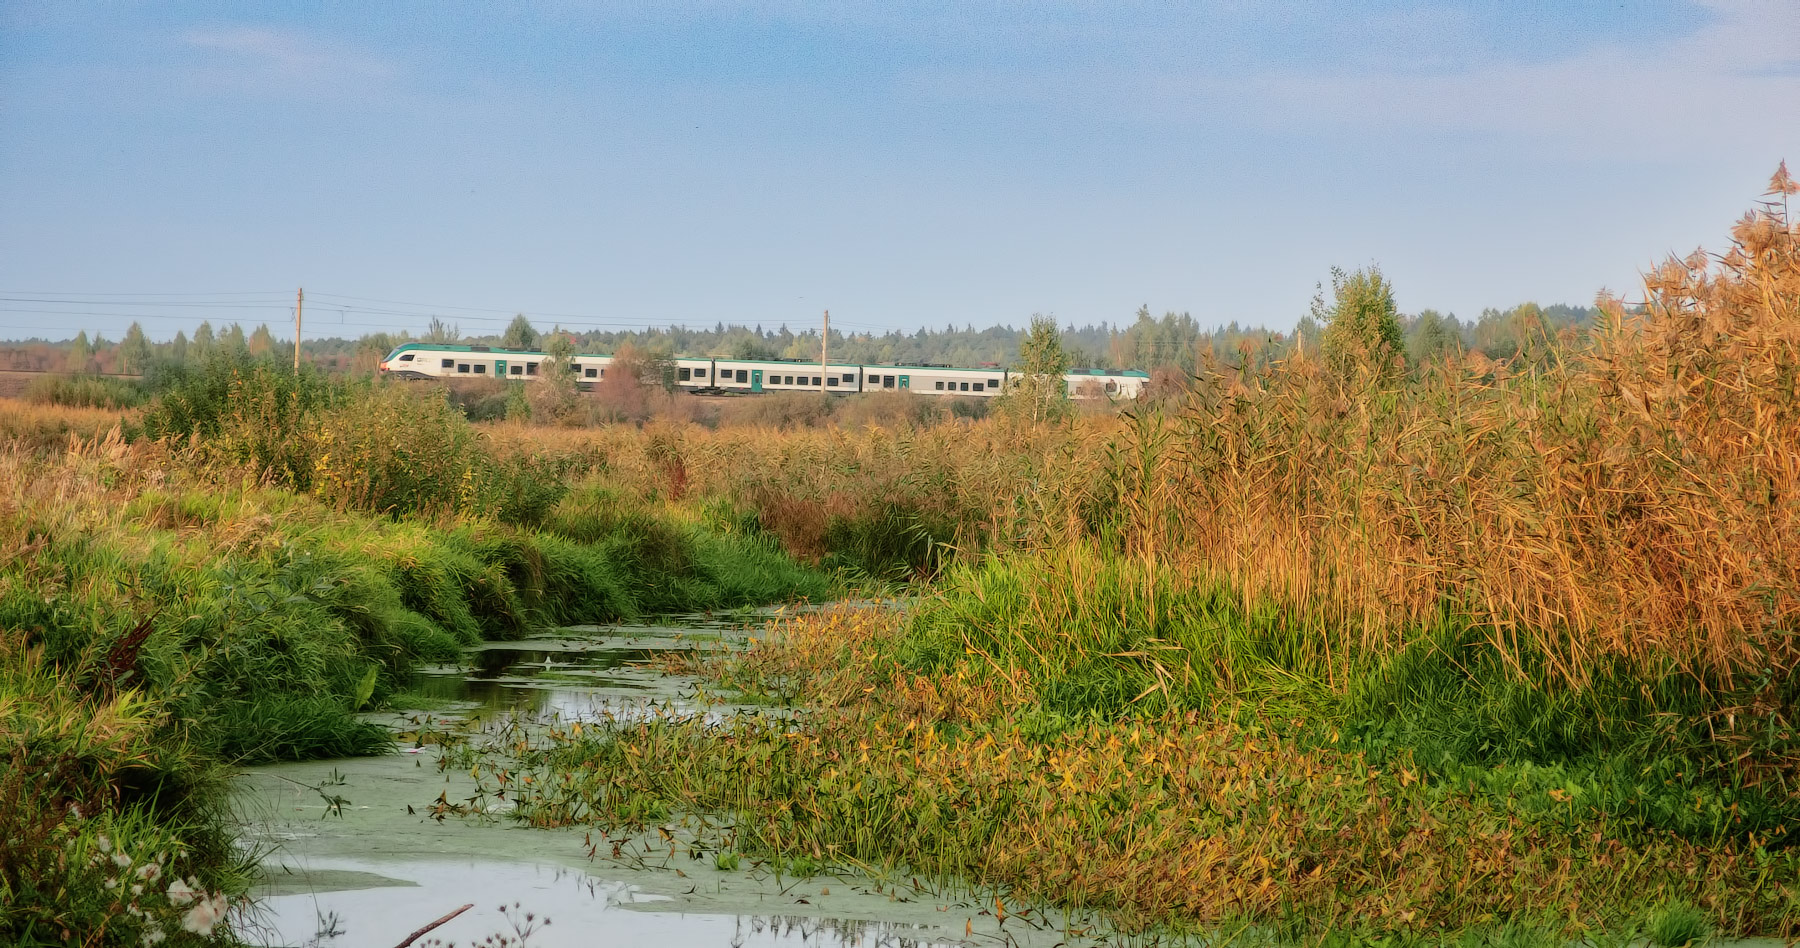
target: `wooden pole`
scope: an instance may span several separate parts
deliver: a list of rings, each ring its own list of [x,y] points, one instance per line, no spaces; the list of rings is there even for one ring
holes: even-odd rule
[[[826,394],[831,377],[828,361],[829,331],[829,310],[826,309],[823,316],[823,328],[821,354],[821,394]]]
[[[304,292],[303,287],[298,289],[295,317],[295,333],[293,363],[294,370],[298,372],[300,365],[301,333],[302,329],[302,315],[304,299]]]

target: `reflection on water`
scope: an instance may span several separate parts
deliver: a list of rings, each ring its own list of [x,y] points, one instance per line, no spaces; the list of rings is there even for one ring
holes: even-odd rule
[[[279,893],[260,900],[250,916],[240,920],[240,930],[264,945],[304,945],[316,948],[389,948],[423,925],[469,902],[475,906],[431,934],[442,941],[471,946],[492,935],[512,936],[528,912],[539,926],[527,944],[535,947],[656,945],[662,948],[813,945],[870,948],[948,945],[954,942],[923,939],[917,926],[773,914],[755,915],[677,913],[629,908],[665,899],[642,894],[629,884],[599,880],[584,872],[555,866],[480,859],[385,863],[344,860],[321,861],[302,870],[275,870]],[[308,877],[350,874],[384,880],[378,887],[328,891],[305,891]]]
[[[742,641],[742,628],[722,620],[695,616],[669,626],[572,627],[552,638],[486,643],[469,650],[458,665],[424,667],[417,672],[411,690],[434,704],[447,703],[487,717],[496,713],[526,716],[555,715],[567,720],[590,720],[618,714],[624,709],[652,700],[666,707],[679,704],[686,683],[672,680],[653,664],[659,657],[722,647]]]

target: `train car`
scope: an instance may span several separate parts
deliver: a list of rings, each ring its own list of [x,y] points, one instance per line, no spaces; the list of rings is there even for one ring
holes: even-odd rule
[[[1138,370],[1096,369],[1075,369],[1065,376],[1071,398],[1136,399],[1150,382],[1148,373]]]
[[[681,390],[706,394],[806,391],[845,394],[885,390],[908,391],[916,394],[990,398],[1003,394],[1017,376],[1000,368],[964,368],[939,365],[830,363],[827,367],[798,361],[675,358],[673,386]],[[530,381],[540,377],[540,365],[549,357],[542,351],[475,345],[405,343],[395,348],[378,366],[382,374],[405,379],[492,379]],[[1137,370],[1075,369],[1063,377],[1071,398],[1131,399],[1137,397],[1148,382],[1148,374]],[[572,359],[578,384],[588,389],[604,380],[613,357],[603,354],[577,354]]]

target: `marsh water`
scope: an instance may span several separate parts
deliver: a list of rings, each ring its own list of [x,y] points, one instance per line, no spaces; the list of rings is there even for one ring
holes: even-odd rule
[[[828,874],[799,881],[756,866],[726,872],[686,855],[630,862],[592,855],[586,831],[533,829],[504,818],[434,820],[424,814],[441,793],[454,801],[474,787],[467,774],[439,772],[436,747],[401,743],[399,752],[385,757],[281,764],[249,769],[238,797],[248,843],[263,852],[264,879],[254,905],[239,919],[253,943],[338,948],[392,948],[417,929],[468,903],[474,906],[426,937],[466,946],[529,932],[529,946],[626,946],[847,945],[1055,944],[1066,940],[1055,924],[1016,917],[997,920],[982,900],[916,888],[908,881]],[[688,616],[653,625],[571,627],[533,640],[486,644],[470,650],[460,664],[422,669],[413,692],[422,707],[384,718],[402,734],[423,715],[465,720],[626,718],[653,711],[726,715],[742,710],[699,699],[695,680],[663,672],[655,661],[662,653],[738,646],[766,616],[740,613],[732,617]]]

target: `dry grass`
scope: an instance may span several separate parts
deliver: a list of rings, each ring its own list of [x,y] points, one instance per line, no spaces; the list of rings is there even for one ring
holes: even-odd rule
[[[1544,655],[1553,677],[1578,684],[1616,659],[1647,669],[1675,666],[1713,684],[1735,684],[1765,668],[1792,669],[1800,651],[1791,633],[1800,614],[1800,238],[1775,209],[1763,211],[1737,226],[1733,249],[1714,262],[1701,255],[1663,265],[1649,275],[1642,307],[1605,306],[1609,318],[1586,349],[1543,339],[1551,355],[1520,374],[1482,359],[1429,367],[1412,383],[1385,383],[1374,373],[1338,377],[1306,354],[1248,375],[1221,372],[1169,420],[1143,420],[1115,454],[1110,497],[1122,543],[1131,553],[1188,564],[1228,582],[1249,601],[1273,599],[1360,628],[1362,648],[1393,652],[1404,634],[1447,607],[1486,628],[1507,655]]]
[[[0,398],[0,443],[10,442],[34,450],[51,450],[67,446],[73,438],[90,440],[126,423],[136,413],[111,409],[71,407],[33,403],[11,398]]]

